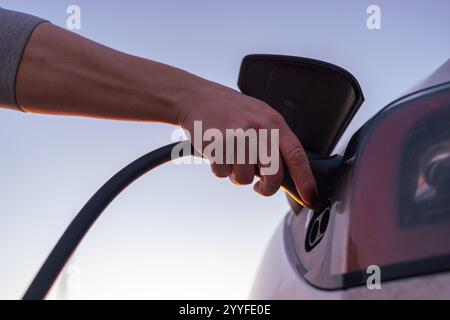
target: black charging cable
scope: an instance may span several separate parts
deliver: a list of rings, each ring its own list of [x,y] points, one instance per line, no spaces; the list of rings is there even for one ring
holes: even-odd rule
[[[37,300],[44,299],[65,265],[87,232],[108,205],[128,186],[137,179],[158,166],[181,157],[190,156],[202,156],[196,152],[188,140],[167,145],[148,153],[134,161],[110,178],[88,201],[69,225],[47,258],[22,298],[26,300]],[[331,181],[335,179],[342,162],[342,157],[338,156],[326,157],[309,156],[310,164],[318,185],[321,194],[325,194],[331,185]],[[287,170],[282,188],[301,204],[303,203],[296,190],[295,185]],[[178,150],[190,150],[189,154],[175,153],[171,152],[176,145]]]

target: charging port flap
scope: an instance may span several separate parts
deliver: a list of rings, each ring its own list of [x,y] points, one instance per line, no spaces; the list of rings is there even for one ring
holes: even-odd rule
[[[297,57],[274,55],[258,55],[247,55],[242,61],[238,84],[242,93],[262,100],[278,111],[285,119],[290,127],[300,140],[306,150],[322,155],[329,155],[345,129],[364,100],[363,94],[357,80],[346,70],[328,63],[311,59]]]

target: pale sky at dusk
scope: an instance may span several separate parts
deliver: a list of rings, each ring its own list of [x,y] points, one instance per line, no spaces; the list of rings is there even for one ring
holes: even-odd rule
[[[345,135],[345,139],[377,111],[430,73],[450,57],[450,2],[446,0],[426,1],[351,0],[281,1],[89,1],[85,0],[65,1],[0,1],[0,6],[41,16],[65,28],[68,5],[77,4],[81,9],[82,28],[78,33],[115,49],[182,68],[213,81],[235,88],[241,59],[250,53],[269,53],[301,56],[328,61],[347,69],[358,79],[367,99]],[[77,251],[72,262],[80,280],[70,291],[69,298],[225,298],[246,298],[267,243],[288,210],[288,205],[282,191],[270,198],[263,198],[254,193],[251,187],[235,187],[229,181],[215,179],[207,165],[183,166],[170,164],[150,173],[127,189],[106,211],[93,227]],[[88,199],[110,176],[137,157],[159,146],[167,144],[175,127],[160,124],[118,122],[78,118],[32,115],[0,109],[0,298],[19,298],[69,222]],[[366,28],[367,6],[377,4],[382,9],[382,29],[371,31]],[[53,291],[53,297],[64,297],[61,292]]]

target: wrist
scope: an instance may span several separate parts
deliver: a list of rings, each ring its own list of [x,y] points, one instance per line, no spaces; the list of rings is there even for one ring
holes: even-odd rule
[[[204,79],[186,72],[187,78],[180,86],[175,101],[175,105],[174,109],[177,116],[177,120],[176,124],[181,126],[184,124],[187,117],[194,112],[198,111],[199,109],[208,104],[209,97],[211,96],[211,92],[215,90],[217,84]]]

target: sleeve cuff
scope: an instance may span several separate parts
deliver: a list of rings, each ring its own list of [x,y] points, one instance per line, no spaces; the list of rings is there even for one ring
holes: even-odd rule
[[[24,50],[33,31],[39,24],[48,21],[31,15],[10,10],[0,8],[0,105],[12,109],[24,111],[18,106],[15,91],[16,75],[21,61]]]

